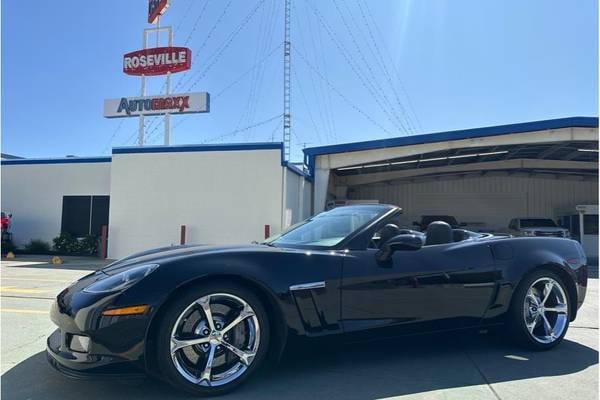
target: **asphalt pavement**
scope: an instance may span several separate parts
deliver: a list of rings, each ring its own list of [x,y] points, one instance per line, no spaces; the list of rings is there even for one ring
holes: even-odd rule
[[[263,368],[245,385],[222,399],[384,399],[391,398],[424,399],[579,399],[598,399],[598,278],[590,279],[587,298],[563,343],[553,350],[545,352],[524,351],[502,339],[502,332],[491,334],[458,333],[345,345],[332,343],[297,346],[287,351],[281,363]],[[55,328],[48,315],[48,311],[55,296],[72,281],[103,265],[93,260],[69,260],[63,265],[50,265],[44,259],[2,261],[0,282],[1,364],[1,399],[41,399],[54,400],[87,399],[186,399],[191,397],[153,379],[86,381],[73,380],[62,376],[48,365],[44,351],[46,338]]]

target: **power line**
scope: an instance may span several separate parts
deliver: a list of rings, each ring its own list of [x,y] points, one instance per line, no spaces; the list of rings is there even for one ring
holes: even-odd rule
[[[215,99],[222,95],[225,92],[238,83],[244,78],[251,72],[268,59],[278,50],[282,47],[283,43],[281,43],[275,47],[259,61],[249,68],[239,76],[232,82],[218,92],[213,96],[211,96],[211,99]]]
[[[175,28],[176,33],[182,25],[183,23],[186,19],[188,15],[191,15],[191,10],[196,2],[195,0],[188,0],[189,2],[187,9],[183,16],[178,23]]]
[[[372,123],[377,126],[385,132],[391,135],[391,132],[376,121],[365,112],[353,103],[328,81],[324,77],[298,50],[294,47],[293,49],[300,57],[303,62],[313,71],[329,86],[331,90],[335,93],[351,107],[361,114]]]
[[[116,136],[120,130],[124,122],[124,119],[121,119],[118,124],[116,128],[114,129],[113,133],[109,139],[103,150],[103,154],[109,148],[113,140]]]
[[[312,124],[315,132],[320,143],[322,143],[322,139],[320,134],[320,130],[318,129],[314,119],[307,100],[304,91],[301,86],[296,72],[294,69],[294,75],[296,78],[296,85],[297,85],[302,98],[306,107],[309,117],[310,121]],[[312,75],[310,75],[311,77],[312,79]],[[293,118],[297,118],[296,116]]]
[[[317,129],[316,120],[318,118],[313,118],[311,110],[304,91],[297,73],[294,69],[294,76],[306,108],[313,123],[313,128],[317,136],[320,143],[324,143],[320,133],[323,132],[326,141],[330,142],[330,137],[324,115],[325,107],[322,103],[324,96],[320,94],[312,74],[308,74],[308,76],[314,95],[313,97],[319,119],[321,123],[321,129]],[[299,41],[296,41],[301,44],[303,52],[307,57],[309,53],[305,44],[305,41],[302,28],[298,32]],[[309,36],[310,34],[310,18],[307,18],[307,23],[303,25],[300,20],[298,11],[294,5],[293,7],[294,15],[295,15],[298,26],[309,26]],[[315,50],[313,45],[313,57],[318,61]],[[323,94],[322,85],[322,81],[319,80],[320,89]]]
[[[334,0],[334,3],[339,15],[340,15],[345,26],[357,51],[362,62],[363,62],[371,76],[372,85],[375,91],[379,91],[381,94],[384,102],[390,110],[390,114],[397,120],[399,125],[408,133],[413,133],[414,131],[408,119],[404,122],[400,118],[396,109],[393,105],[381,84],[379,82],[377,75],[371,66],[371,64],[365,56],[359,44],[353,29],[351,29],[343,14],[338,6],[338,2]],[[345,2],[347,11],[351,18],[354,26],[358,29],[358,24],[349,6]]]
[[[332,108],[331,95],[330,91],[326,90],[322,81],[319,80],[318,84],[321,95],[317,96],[322,101],[323,107],[322,106],[323,111],[321,115],[327,130],[329,130],[329,140],[333,139],[334,142],[337,142],[337,133],[335,132],[335,128]],[[315,31],[317,32],[319,41],[319,46],[317,46],[313,32],[311,19],[306,15],[307,26],[316,66],[327,79],[326,57],[322,47],[323,45],[322,36],[318,24],[315,27]],[[313,84],[314,87],[314,80],[312,79],[312,75],[309,75]],[[317,53],[318,48],[320,48],[320,57]],[[322,64],[322,68],[318,65],[320,60]]]
[[[385,107],[381,103],[377,95],[367,83],[360,72],[355,65],[351,57],[348,56],[347,51],[342,43],[338,41],[335,35],[326,23],[325,23],[323,18],[319,12],[311,3],[307,2],[310,6],[317,19],[324,28],[330,38],[342,55],[351,69],[358,78],[363,87],[366,89],[380,108],[392,125],[396,126],[395,122]],[[388,130],[385,131],[391,134]]]
[[[375,38],[371,30],[371,27],[360,4],[362,0],[357,0],[357,4],[368,29],[370,37],[379,56],[380,62],[388,79],[396,97],[404,112],[404,110],[399,99],[395,86],[391,82],[391,74],[388,73],[387,64],[383,58],[379,49],[378,42]],[[402,79],[398,76],[400,75],[394,66],[393,61],[388,51],[386,51],[391,65],[395,73],[396,80],[401,89],[404,93],[407,101],[408,107],[414,118],[419,131],[422,132],[423,128],[419,119],[413,107],[408,92],[403,88]],[[364,7],[373,24],[380,35],[382,37],[381,33],[378,28],[378,26],[370,10],[367,2],[363,0]],[[383,46],[385,51],[386,46]],[[406,113],[408,118],[409,113]]]
[[[197,51],[192,55],[194,59],[204,48],[213,34],[217,27],[221,22],[231,5],[233,0],[229,0],[225,7],[217,19],[208,32],[205,39]],[[182,85],[183,81],[189,72],[190,71],[186,71],[181,77],[173,90],[175,91]]]
[[[209,31],[205,39],[198,50],[194,54],[193,58],[195,58],[202,50],[206,45],[214,32],[223,19],[231,5],[233,0],[229,0],[225,7]],[[178,88],[184,84],[183,82],[189,71],[186,71],[179,80],[175,86],[172,91],[176,92]],[[190,81],[194,75],[193,73],[186,82],[186,83]],[[157,129],[158,125],[156,125],[151,133]],[[166,88],[166,81],[164,86],[163,84],[163,89],[161,89],[161,93],[164,88]],[[150,124],[149,128],[153,126]]]
[[[186,90],[187,91],[191,90],[208,72],[219,60],[225,50],[229,48],[229,47],[233,41],[237,36],[247,25],[252,18],[256,13],[260,7],[264,4],[265,0],[260,0],[246,17],[242,21],[237,27],[229,36],[229,37],[224,43],[219,50],[210,57],[213,60],[201,71],[199,75]],[[181,84],[184,86],[188,84],[197,73],[194,73],[185,83]]]
[[[249,124],[254,121],[261,95],[266,68],[262,64],[253,71],[245,107],[239,118],[236,128],[244,124]],[[279,0],[271,0],[270,7],[270,11],[264,6],[259,25],[259,31],[257,35],[257,45],[255,49],[254,60],[258,60],[259,57],[267,51],[272,40],[276,21],[276,16],[278,8]],[[254,133],[251,129],[245,136],[246,141]]]
[[[223,139],[230,136],[234,136],[240,133],[256,127],[264,125],[272,121],[280,118],[282,115],[281,113],[270,118],[263,120],[251,125],[244,127],[245,128],[236,129],[227,133],[213,137],[213,138],[206,139],[201,143],[206,143],[214,141]]]
[[[188,35],[185,41],[183,46],[185,47],[189,42],[191,38],[195,32],[201,19],[205,12],[207,6],[209,2],[210,1],[206,0],[205,1],[204,5],[194,23],[192,29]]]

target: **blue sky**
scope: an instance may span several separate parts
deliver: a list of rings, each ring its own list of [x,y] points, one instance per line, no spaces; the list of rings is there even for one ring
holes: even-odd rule
[[[598,112],[598,13],[596,0],[568,2],[561,0],[338,0],[332,1],[292,0],[292,159],[300,160],[302,147],[571,116],[595,116]],[[149,27],[146,21],[147,0],[63,1],[15,0],[2,2],[2,152],[30,157],[91,156],[109,154],[112,146],[134,145],[138,119],[105,119],[102,115],[103,99],[138,95],[140,87],[139,79],[122,73],[122,54],[141,48],[143,29]],[[172,117],[172,144],[216,143],[281,140],[282,76],[283,0],[173,0],[160,24],[175,27],[174,45],[187,45],[193,52],[192,71],[172,75],[177,92],[206,91],[212,94],[211,113]],[[162,118],[147,118],[150,144],[162,144]],[[148,94],[157,94],[163,86],[162,78],[150,79]]]

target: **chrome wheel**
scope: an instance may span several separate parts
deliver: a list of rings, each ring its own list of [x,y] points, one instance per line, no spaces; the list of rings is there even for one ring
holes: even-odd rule
[[[202,386],[221,386],[233,381],[244,374],[256,356],[260,343],[260,329],[258,319],[252,307],[242,298],[226,293],[215,293],[201,297],[188,306],[179,316],[175,323],[171,332],[170,354],[176,369],[182,377],[194,384]]]
[[[568,299],[562,286],[554,279],[547,277],[543,277],[534,281],[529,288],[525,297],[523,308],[523,313],[525,325],[529,333],[533,339],[540,343],[547,344],[554,342],[561,337],[565,330],[568,322]]]

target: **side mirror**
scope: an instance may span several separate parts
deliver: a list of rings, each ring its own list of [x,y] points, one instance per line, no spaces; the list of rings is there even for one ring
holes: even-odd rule
[[[409,234],[402,234],[393,237],[387,241],[379,251],[375,255],[378,262],[385,262],[389,260],[395,251],[410,251],[419,250],[423,245],[423,240],[421,235]]]

